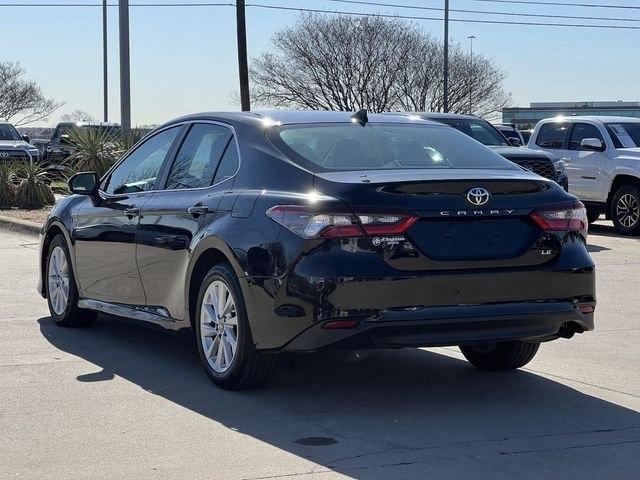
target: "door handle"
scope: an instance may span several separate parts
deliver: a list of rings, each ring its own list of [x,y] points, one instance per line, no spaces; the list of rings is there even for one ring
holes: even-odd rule
[[[192,206],[187,209],[187,213],[188,213],[195,217],[209,213],[209,209],[206,205],[198,204],[197,204]]]
[[[136,207],[129,207],[131,208],[126,208],[124,211],[124,215],[131,219],[140,215],[140,209]]]

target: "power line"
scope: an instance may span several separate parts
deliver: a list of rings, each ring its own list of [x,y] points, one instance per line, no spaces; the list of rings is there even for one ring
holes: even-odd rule
[[[634,19],[610,17],[590,16],[578,16],[566,15],[544,14],[502,12],[494,11],[478,10],[460,9],[450,8],[450,12],[488,15],[523,17],[554,18],[563,19],[588,20],[616,21],[629,22],[640,22],[640,19]],[[332,2],[348,4],[355,4],[371,6],[376,6],[417,10],[436,11],[445,11],[440,7],[430,7],[410,5],[404,5],[362,0],[327,0]]]
[[[361,16],[417,20],[443,21],[443,17],[433,17],[368,13],[335,10],[317,9],[270,5],[252,3],[247,5],[247,7],[253,7],[277,10],[293,11],[315,13],[338,14],[353,16]],[[635,26],[617,25],[587,24],[554,23],[534,22],[526,22],[508,21],[450,18],[449,21],[463,23],[488,24],[553,27],[599,28],[606,29],[640,30],[640,27]]]
[[[228,6],[235,7],[235,3],[205,2],[190,2],[188,3],[133,3],[128,6],[133,7],[209,7]],[[69,7],[73,8],[82,7],[88,7],[93,8],[98,7],[102,7],[102,4],[74,3],[44,3],[40,4],[28,3],[1,3],[0,7]],[[110,7],[117,7],[118,4],[111,3],[106,6]]]
[[[627,9],[640,10],[640,6],[635,6],[615,4],[616,5],[606,4],[595,4],[573,3],[550,1],[517,0],[471,0],[471,1],[491,3],[523,4],[526,5],[538,5],[572,7],[599,8],[622,9]]]
[[[588,28],[599,29],[634,30],[640,30],[640,27],[624,25],[589,24],[575,23],[553,23],[525,21],[490,20],[472,19],[450,18],[450,22],[481,24],[555,27]],[[390,14],[357,12],[272,5],[254,3],[245,5],[251,7],[276,10],[317,13],[388,18],[415,20],[442,21],[442,17],[436,17]],[[143,3],[129,4],[132,7],[235,7],[235,3],[191,2],[189,3]],[[0,7],[101,7],[101,4],[91,4],[77,3],[71,4],[49,3],[43,4],[21,3],[1,3]],[[561,4],[558,2],[536,2],[521,0],[471,0],[478,1],[505,3],[521,3],[552,5]],[[639,19],[625,19],[624,21],[637,22]],[[586,4],[565,4],[575,6],[588,5]],[[611,18],[605,20],[618,21],[623,21]],[[549,15],[538,15],[544,17],[553,17]],[[578,18],[588,20],[597,18]],[[117,6],[117,4],[109,4],[108,6]],[[351,3],[356,3],[355,0],[351,0]],[[640,9],[640,7],[628,7],[633,8]],[[589,6],[597,6],[590,3]],[[559,16],[553,18],[565,18]],[[400,6],[388,4],[390,6]]]

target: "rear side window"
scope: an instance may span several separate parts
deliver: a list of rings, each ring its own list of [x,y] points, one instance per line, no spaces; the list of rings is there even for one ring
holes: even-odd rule
[[[236,144],[233,138],[232,138],[229,143],[220,162],[220,163],[213,182],[215,184],[219,183],[233,177],[238,169],[239,165],[239,156]]]
[[[212,185],[220,160],[232,137],[231,130],[222,126],[210,124],[195,124],[191,128],[180,148],[170,171],[166,186],[167,189],[179,189],[200,188]]]
[[[582,140],[588,138],[595,138],[600,139],[604,144],[604,139],[597,127],[594,126],[594,125],[582,123],[576,123],[573,127],[569,143],[569,150],[579,150]]]
[[[541,126],[536,141],[537,145],[544,148],[555,149],[559,149],[563,148],[565,139],[569,125],[566,123],[558,123],[554,122],[552,123],[547,123]]]
[[[389,169],[462,168],[517,169],[515,165],[459,131],[449,127],[423,124],[393,124],[369,123],[363,127],[355,123],[341,124],[322,124],[289,125],[268,129],[267,135],[271,142],[295,162],[313,171],[325,171]]]

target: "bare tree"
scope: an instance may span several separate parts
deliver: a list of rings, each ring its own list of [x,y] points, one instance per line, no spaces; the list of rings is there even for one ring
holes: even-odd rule
[[[60,118],[60,122],[77,122],[94,123],[95,121],[93,116],[87,112],[80,110],[76,110],[69,113],[63,114]]]
[[[396,103],[394,87],[401,73],[406,69],[409,55],[419,38],[415,28],[404,22],[373,17],[358,18],[341,16],[335,17],[309,14],[301,16],[298,24],[276,34],[273,39],[274,53],[267,52],[254,61],[251,70],[254,100],[259,103],[280,107],[299,107],[312,109],[343,110],[349,111],[365,107],[376,112],[388,110]]]
[[[0,120],[10,121],[16,125],[24,125],[46,119],[63,104],[44,97],[37,83],[24,78],[25,71],[18,63],[0,62]]]
[[[301,16],[297,24],[276,34],[272,40],[274,51],[264,53],[253,61],[251,71],[254,102],[268,106],[353,111],[363,107],[373,111],[441,111],[443,107],[443,47],[441,42],[418,29],[415,25],[396,19],[369,17],[324,16],[311,14]],[[475,54],[472,63],[470,57],[458,44],[450,47],[450,80],[449,101],[450,111],[457,113],[469,113],[469,95],[471,94],[473,113],[484,116],[497,112],[510,102],[510,95],[504,91],[502,83],[506,75],[488,58]]]

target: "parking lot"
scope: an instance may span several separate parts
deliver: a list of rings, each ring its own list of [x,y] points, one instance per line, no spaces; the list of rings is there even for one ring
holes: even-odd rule
[[[543,345],[536,359],[524,369],[510,373],[480,373],[466,363],[456,348],[386,351],[355,359],[336,354],[319,354],[282,359],[282,368],[266,389],[231,393],[214,387],[201,369],[189,335],[172,335],[126,321],[103,317],[90,329],[57,328],[48,317],[46,303],[36,292],[37,238],[0,229],[0,429],[0,478],[155,478],[223,479],[336,478],[379,479],[411,478],[574,479],[594,478],[633,479],[640,476],[640,279],[640,239],[619,237],[607,221],[593,226],[588,243],[598,268],[598,301],[596,331]]]

